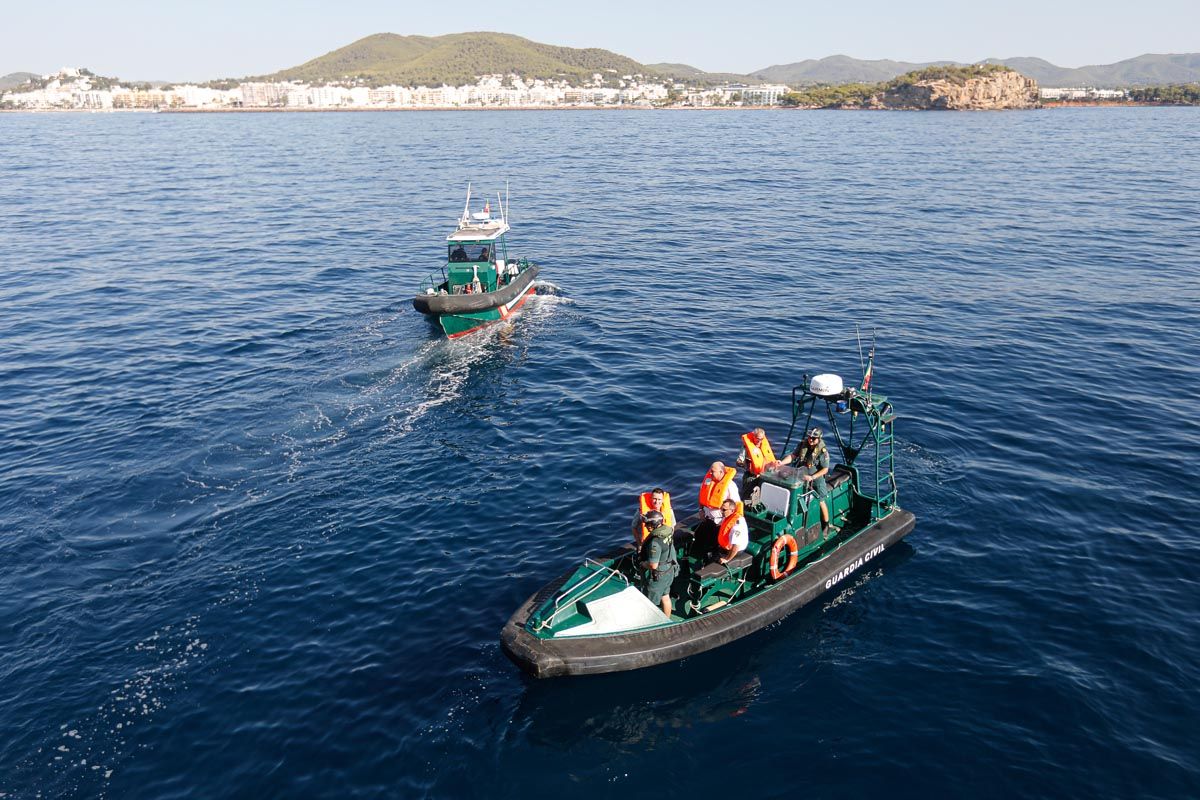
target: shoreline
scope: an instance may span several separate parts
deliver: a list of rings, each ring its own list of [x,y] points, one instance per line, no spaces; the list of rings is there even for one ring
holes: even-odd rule
[[[281,113],[285,114],[395,112],[490,112],[513,111],[544,112],[657,112],[661,111],[674,112],[811,111],[883,111],[908,109],[823,108],[817,107],[756,106],[683,106],[651,107],[627,105],[622,106],[441,106],[302,108],[282,107],[221,108],[126,108],[116,109],[58,108],[36,109],[0,109],[0,113],[61,114],[104,114],[115,113],[154,114],[258,114]],[[1096,100],[1092,101],[1046,101],[1041,104],[1040,109],[1085,108],[1131,108],[1198,107],[1194,104],[1115,101]],[[1035,109],[999,109],[1004,110],[1040,110]],[[943,109],[911,109],[939,111]]]

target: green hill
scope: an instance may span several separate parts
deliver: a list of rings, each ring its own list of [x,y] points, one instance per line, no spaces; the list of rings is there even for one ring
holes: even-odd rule
[[[13,89],[32,80],[41,77],[37,74],[26,72],[15,72],[0,77],[0,91]]]
[[[683,82],[691,84],[698,84],[711,85],[729,83],[754,83],[758,80],[747,74],[710,72],[706,72],[690,65],[674,63],[656,63],[645,65],[647,69],[657,74]]]
[[[751,73],[756,79],[798,86],[820,84],[874,83],[887,81],[900,75],[933,66],[938,66],[953,63],[945,61],[914,63],[889,60],[860,60],[842,54],[816,59],[810,59],[789,64],[771,66]]]
[[[371,85],[395,84],[417,86],[463,85],[473,83],[478,75],[515,73],[524,78],[563,79],[578,84],[589,81],[594,73],[601,73],[609,84],[624,75],[653,73],[647,67],[629,58],[598,48],[579,49],[541,44],[508,33],[474,32],[433,37],[400,35],[388,33],[372,35],[300,65],[265,77],[271,80],[295,80],[315,83],[361,80]]]

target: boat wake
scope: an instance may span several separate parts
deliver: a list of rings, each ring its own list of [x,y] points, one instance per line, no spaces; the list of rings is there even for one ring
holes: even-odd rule
[[[135,643],[131,649],[136,668],[112,686],[106,698],[94,711],[47,728],[34,752],[8,770],[1,780],[13,780],[29,785],[37,797],[104,796],[114,772],[124,766],[140,747],[135,740],[142,737],[141,729],[168,706],[170,700],[187,682],[187,674],[201,663],[209,645],[200,639],[197,617],[191,616],[178,625],[166,625]],[[0,798],[11,796],[0,781]]]
[[[558,285],[548,281],[535,281],[535,287],[537,292],[537,296],[543,298],[560,298],[564,301],[570,303],[570,299],[566,296],[563,289]]]
[[[407,398],[402,393],[391,397],[401,402],[387,413],[383,443],[393,442],[413,432],[418,422],[435,409],[455,401],[462,395],[474,365],[487,358],[492,347],[495,333],[484,330],[475,335],[456,340],[437,340],[423,345],[415,355],[391,371],[386,380],[371,392],[376,395],[388,393],[402,383],[411,393]]]

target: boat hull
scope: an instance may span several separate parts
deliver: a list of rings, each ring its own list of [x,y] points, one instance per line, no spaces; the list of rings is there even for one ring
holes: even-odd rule
[[[456,338],[493,323],[505,320],[519,309],[531,294],[535,294],[534,280],[539,271],[538,266],[529,266],[511,283],[496,291],[476,294],[450,295],[418,295],[413,298],[413,305],[416,310],[437,320],[448,337]]]
[[[523,626],[546,593],[546,588],[529,598],[511,617],[501,633],[502,650],[522,669],[538,678],[623,671],[652,666],[691,656],[739,639],[786,616],[838,586],[909,533],[916,523],[913,513],[897,508],[892,514],[853,537],[820,560],[796,572],[755,596],[703,616],[666,626],[618,634],[585,637],[541,639],[533,635]]]

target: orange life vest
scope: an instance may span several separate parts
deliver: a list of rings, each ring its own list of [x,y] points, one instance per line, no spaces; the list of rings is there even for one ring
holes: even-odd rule
[[[710,469],[703,479],[699,494],[699,506],[717,510],[725,498],[726,490],[735,474],[732,468],[726,467],[723,477],[719,481],[713,477]]]
[[[661,511],[664,517],[664,524],[673,528],[675,525],[675,519],[671,505],[669,493],[663,491],[663,507]],[[652,496],[652,492],[646,492],[639,495],[639,509],[641,514],[645,514],[652,510],[651,502]],[[642,522],[642,536],[643,540],[650,533],[650,529]]]
[[[762,474],[767,464],[776,460],[769,442],[765,436],[760,444],[756,443],[753,432],[742,435],[743,446],[750,459],[749,471],[753,476]]]
[[[724,518],[721,523],[718,535],[718,543],[720,547],[728,549],[731,545],[732,534],[732,530],[736,522],[743,517],[744,505],[738,501],[735,511],[730,515]]]

